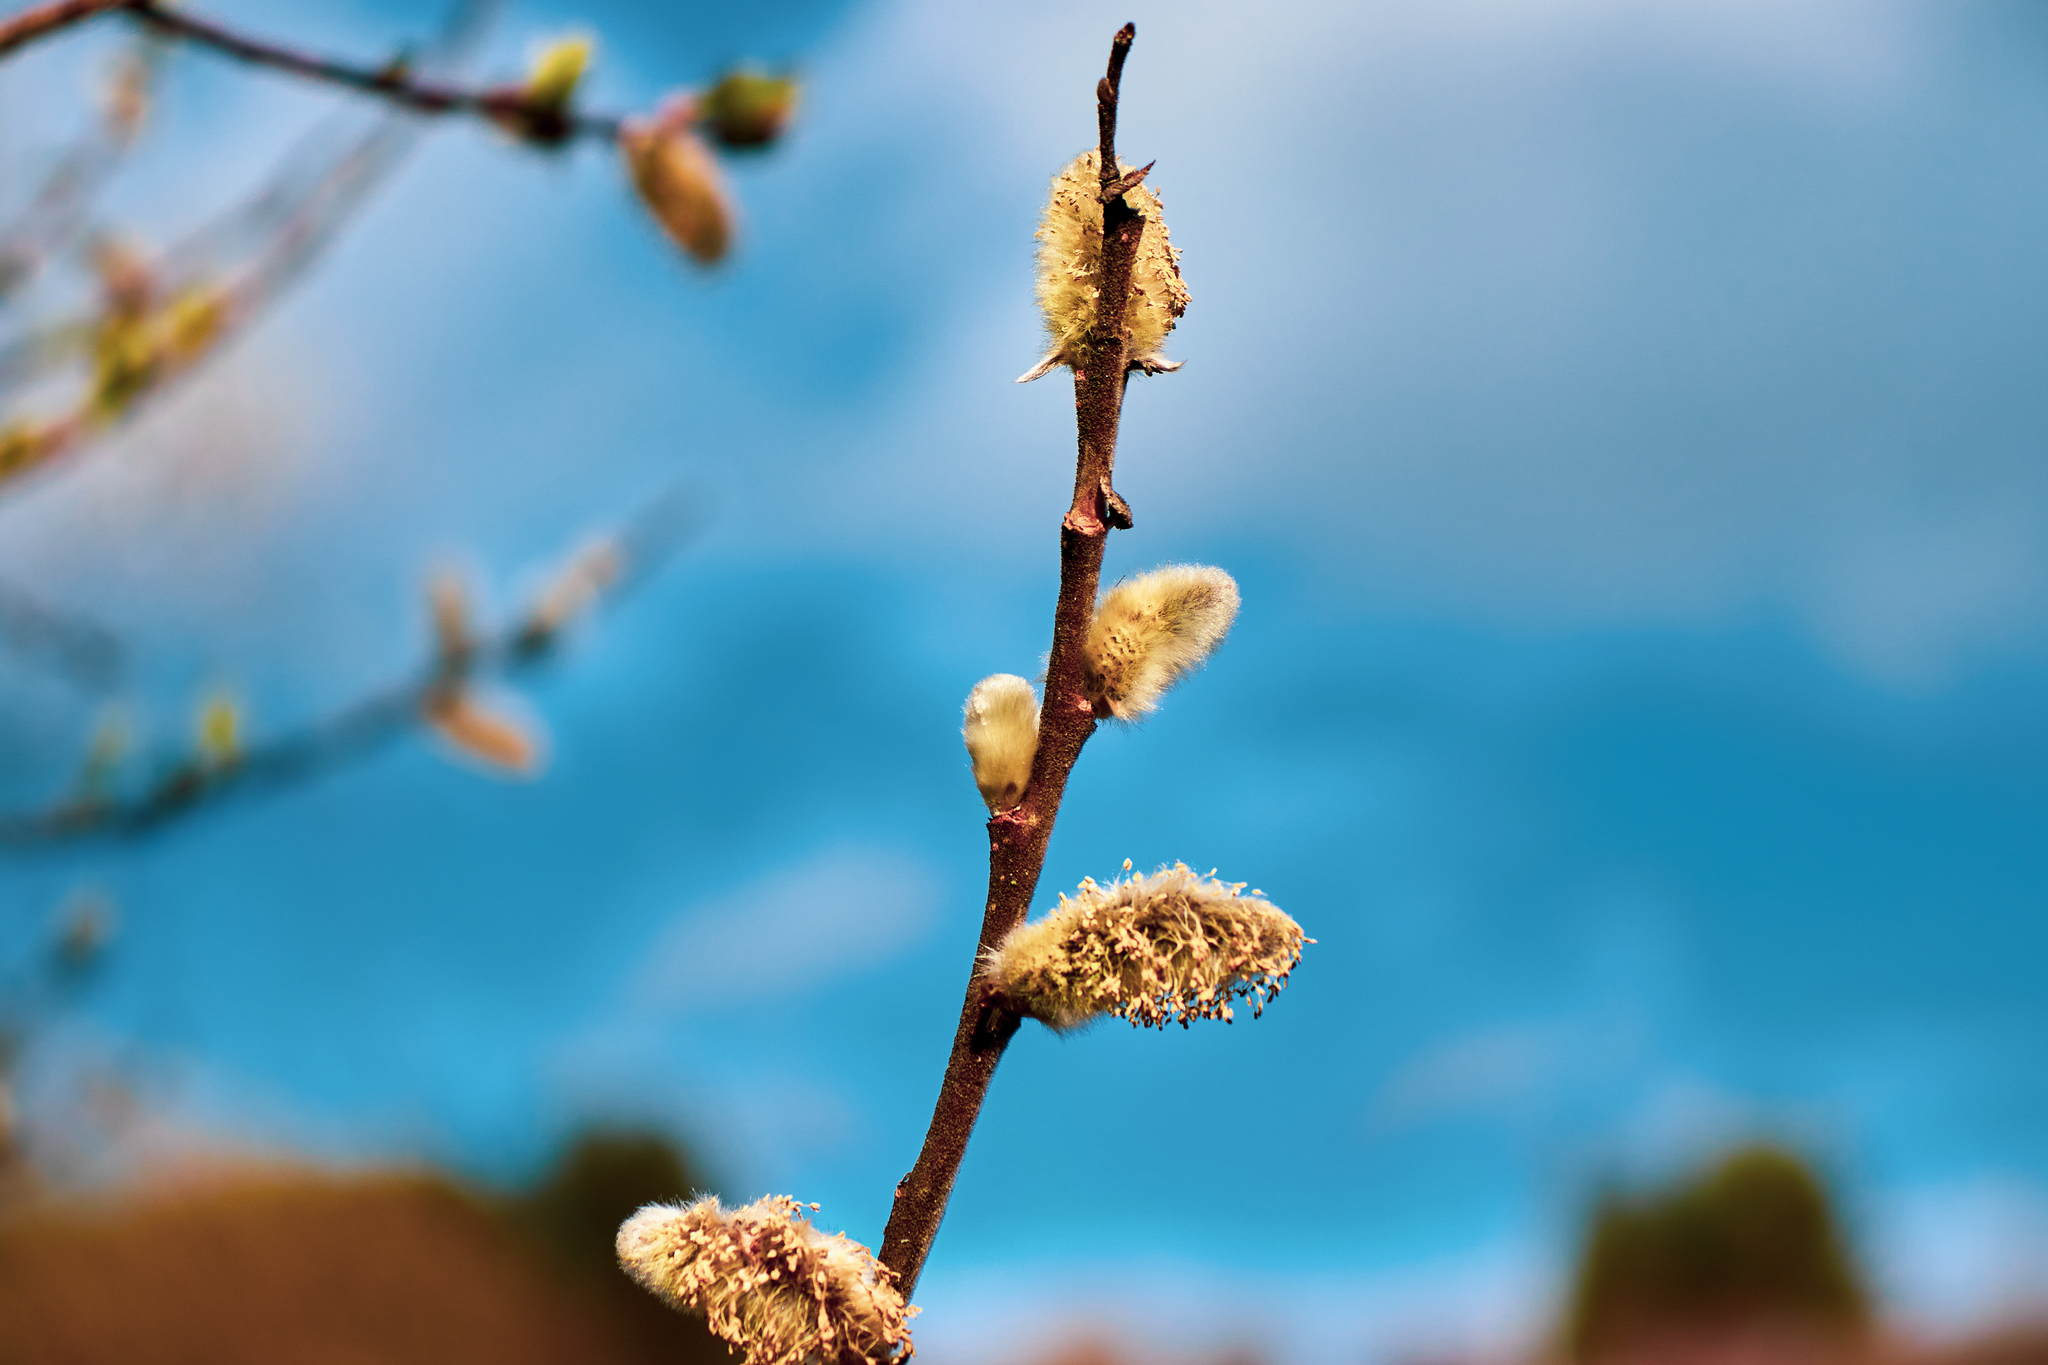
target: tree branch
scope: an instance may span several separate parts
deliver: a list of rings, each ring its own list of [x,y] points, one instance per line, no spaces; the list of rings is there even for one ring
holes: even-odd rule
[[[1125,310],[1143,218],[1117,192],[1105,203],[1101,290],[1095,330],[1084,339],[1074,366],[1078,444],[1076,491],[1061,527],[1061,580],[1043,696],[1037,749],[1022,804],[989,820],[990,874],[983,925],[956,1035],[928,1133],[914,1169],[899,1183],[880,1254],[907,1299],[912,1294],[937,1232],[971,1134],[998,1062],[1021,1022],[989,999],[981,979],[981,955],[1027,916],[1068,777],[1097,721],[1083,678],[1083,650],[1095,606],[1108,529],[1129,524],[1128,511],[1110,485],[1128,359]],[[1106,75],[1097,87],[1102,182],[1106,190],[1119,180],[1114,141],[1121,72],[1136,30],[1129,23],[1115,35]]]
[[[0,22],[0,56],[102,13],[122,14],[165,35],[208,48],[235,59],[382,98],[419,114],[472,114],[513,129],[532,141],[556,145],[582,136],[616,141],[623,119],[613,115],[581,114],[560,104],[532,100],[519,85],[471,89],[416,78],[403,62],[364,66],[312,55],[241,33],[158,0],[58,0]]]
[[[16,49],[72,26],[105,11],[122,7],[127,0],[55,0],[0,22],[0,57],[4,57]]]
[[[228,762],[210,765],[192,757],[175,764],[130,796],[111,796],[88,791],[41,808],[0,813],[0,848],[36,846],[97,836],[130,837],[145,834],[225,798],[306,780],[413,731],[439,700],[451,696],[484,672],[510,676],[550,659],[573,614],[585,606],[548,602],[546,593],[504,628],[465,642],[454,656],[445,652],[408,679],[389,685],[322,719],[249,747]],[[656,498],[615,533],[595,543],[609,559],[613,578],[590,585],[590,593],[615,600],[660,567],[694,530],[695,512],[685,494],[674,489]]]

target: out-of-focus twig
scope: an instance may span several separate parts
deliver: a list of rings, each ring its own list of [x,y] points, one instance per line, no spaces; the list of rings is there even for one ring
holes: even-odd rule
[[[102,248],[102,300],[94,313],[41,326],[0,348],[0,395],[19,390],[61,367],[89,360],[91,372],[81,407],[40,421],[18,417],[0,425],[0,496],[10,482],[79,455],[95,437],[122,423],[254,321],[281,290],[306,268],[418,139],[418,123],[394,110],[336,150],[332,127],[317,128],[293,147],[259,192],[151,261],[130,252]],[[433,39],[406,61],[415,69],[440,70],[457,66],[479,42],[502,0],[460,0]]]
[[[101,190],[135,141],[146,118],[151,86],[164,46],[160,39],[145,34],[119,61],[109,79],[99,115],[55,163],[21,212],[0,230],[0,306],[5,304],[53,258],[75,242],[84,230]]]
[[[419,76],[404,62],[364,65],[302,52],[285,45],[251,36],[158,0],[65,0],[26,11],[0,24],[0,56],[103,13],[119,13],[160,33],[242,61],[377,97],[418,114],[464,114],[478,116],[539,143],[559,143],[581,137],[615,140],[623,120],[618,116],[581,113],[564,101],[520,84],[473,89]]]
[[[304,727],[259,742],[242,744],[232,713],[205,721],[200,751],[180,759],[138,791],[112,795],[100,784],[42,808],[0,813],[0,846],[31,846],[92,836],[127,837],[148,833],[232,795],[244,796],[306,780],[381,747],[427,722],[446,736],[449,705],[482,675],[512,676],[537,666],[552,655],[565,630],[603,598],[616,598],[644,581],[680,548],[696,526],[694,501],[677,490],[655,499],[614,533],[597,539],[571,558],[515,619],[493,631],[454,641],[444,632],[432,659],[412,675]]]

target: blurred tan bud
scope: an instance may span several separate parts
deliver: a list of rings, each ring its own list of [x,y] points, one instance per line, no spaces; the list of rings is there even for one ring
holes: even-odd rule
[[[965,704],[963,734],[978,788],[991,813],[1011,809],[1020,803],[1027,785],[1037,745],[1040,703],[1032,684],[1020,676],[997,673],[976,684]]]
[[[1120,582],[1100,599],[1084,647],[1084,679],[1098,713],[1131,722],[1153,711],[1164,692],[1203,663],[1227,635],[1239,607],[1239,594],[1233,579],[1220,569],[1197,565],[1168,566]]]
[[[786,1196],[772,1196],[728,1212],[711,1196],[685,1206],[646,1205],[619,1228],[616,1246],[620,1266],[646,1289],[674,1305],[702,1313],[712,1333],[744,1355],[746,1365],[817,1365],[821,1362],[898,1362],[914,1353],[908,1319],[914,1312],[895,1288],[893,1275],[862,1245],[841,1234],[823,1234],[805,1218],[802,1206]]]
[[[201,706],[197,727],[197,757],[201,766],[210,769],[230,768],[240,761],[243,753],[241,708],[235,698],[223,691],[215,691],[208,696]]]
[[[535,52],[524,87],[524,95],[532,104],[557,110],[567,109],[594,58],[595,40],[590,34],[576,33],[551,40]]]
[[[540,745],[531,730],[519,720],[484,705],[466,688],[436,689],[423,708],[424,719],[448,746],[494,775],[523,778],[537,776],[540,768]]]
[[[704,142],[670,111],[651,122],[630,123],[620,132],[619,145],[642,201],[674,242],[702,265],[717,263],[728,250],[731,234],[731,213],[716,162]]]
[[[123,141],[131,141],[138,135],[148,114],[153,62],[142,51],[129,51],[118,60],[109,74],[102,98],[106,120],[117,137]]]
[[[1054,178],[1045,214],[1036,235],[1040,243],[1036,292],[1050,340],[1044,361],[1020,378],[1021,383],[1037,378],[1057,366],[1082,360],[1092,334],[1096,333],[1103,238],[1103,206],[1100,199],[1099,151],[1087,151]],[[1179,272],[1180,251],[1170,244],[1159,196],[1152,187],[1140,184],[1126,191],[1123,197],[1145,220],[1132,270],[1130,294],[1123,321],[1128,330],[1128,362],[1153,373],[1179,368],[1159,352],[1191,298]],[[1134,169],[1119,161],[1121,173]]]
[[[471,629],[468,595],[461,578],[452,572],[440,572],[431,577],[427,586],[428,606],[434,632],[437,666],[445,674],[459,674],[466,669],[475,644]]]
[[[1153,874],[1130,876],[1104,887],[1090,879],[1043,919],[1018,926],[984,956],[983,971],[990,986],[1008,1007],[1060,1030],[1077,1028],[1106,1013],[1129,1020],[1135,1026],[1186,1025],[1197,1018],[1233,1019],[1232,999],[1250,999],[1256,1017],[1285,984],[1307,941],[1299,925],[1256,893],[1243,895],[1245,884],[1226,884],[1177,864]]]
[[[103,238],[95,244],[92,253],[92,266],[100,284],[104,313],[109,316],[139,317],[146,312],[154,301],[157,290],[156,271],[149,258],[132,244],[113,238]]]
[[[715,141],[730,148],[753,148],[767,146],[780,138],[794,114],[799,100],[799,86],[794,78],[772,76],[754,71],[742,70],[727,73],[703,95],[698,110],[699,119]]]
[[[536,594],[520,633],[520,644],[530,648],[543,645],[591,607],[598,597],[619,578],[624,568],[623,552],[616,540],[606,538],[579,551]]]

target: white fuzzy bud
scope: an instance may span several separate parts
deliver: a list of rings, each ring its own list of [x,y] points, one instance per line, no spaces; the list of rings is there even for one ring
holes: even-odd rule
[[[1285,984],[1307,941],[1299,925],[1256,893],[1197,874],[1180,863],[1150,875],[1135,875],[1103,887],[1090,879],[1043,919],[1018,926],[984,956],[983,973],[995,995],[1009,1007],[1062,1031],[1079,1027],[1106,1013],[1142,1026],[1186,1025],[1196,1018],[1233,1018],[1232,999],[1250,999],[1255,1018]]]
[[[657,1296],[704,1315],[710,1331],[745,1356],[746,1365],[833,1365],[851,1360],[894,1362],[908,1359],[914,1351],[907,1320],[913,1313],[894,1286],[894,1276],[862,1245],[841,1234],[824,1234],[812,1226],[794,1199],[772,1196],[728,1212],[711,1196],[685,1206],[649,1204],[620,1226],[616,1247],[620,1264],[630,1276]]]
[[[1028,781],[1037,743],[1040,703],[1032,684],[1017,675],[995,674],[976,684],[965,704],[963,734],[977,785],[991,813],[1009,810],[1020,804]]]
[[[1241,601],[1234,580],[1220,569],[1197,565],[1167,566],[1118,583],[1098,603],[1084,649],[1085,684],[1098,713],[1129,722],[1152,712],[1165,691],[1203,663],[1229,632]]]

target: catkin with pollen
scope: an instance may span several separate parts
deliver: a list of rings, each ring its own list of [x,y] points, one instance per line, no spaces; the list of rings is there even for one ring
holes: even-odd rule
[[[1035,379],[1056,365],[1080,362],[1085,338],[1096,327],[1103,248],[1103,206],[1100,200],[1099,151],[1086,151],[1054,178],[1040,230],[1036,292],[1049,337],[1046,362],[1023,378]],[[1131,361],[1149,370],[1178,368],[1160,355],[1160,348],[1191,300],[1179,270],[1180,251],[1171,245],[1160,200],[1155,190],[1141,184],[1125,192],[1124,200],[1145,219],[1132,269],[1131,290],[1124,320],[1129,330],[1127,353]],[[1121,174],[1133,169],[1119,161]]]
[[[1098,603],[1084,646],[1084,682],[1098,713],[1131,722],[1153,711],[1164,692],[1203,663],[1229,632],[1241,601],[1234,580],[1221,569],[1198,565],[1167,566],[1117,583]]]
[[[968,750],[976,783],[991,813],[1013,809],[1021,802],[1036,752],[1040,706],[1032,684],[1017,675],[997,674],[981,680],[972,691],[964,707],[963,739]]]
[[[747,1365],[817,1365],[862,1360],[880,1365],[907,1360],[914,1352],[907,1320],[914,1313],[895,1287],[893,1275],[862,1245],[843,1235],[818,1232],[792,1198],[771,1196],[728,1212],[711,1196],[685,1206],[653,1204],[643,1207],[620,1227],[615,1248],[622,1268],[646,1289],[676,1305],[702,1313],[712,1333],[743,1354]]]
[[[1062,1031],[1077,1028],[1106,1013],[1142,1026],[1186,1025],[1196,1018],[1233,1018],[1232,1000],[1250,999],[1255,1017],[1285,984],[1307,941],[1298,923],[1254,892],[1195,873],[1180,863],[1149,875],[1139,874],[1102,886],[1089,879],[1042,919],[1019,925],[983,957],[983,974],[994,997],[1013,1010]]]

